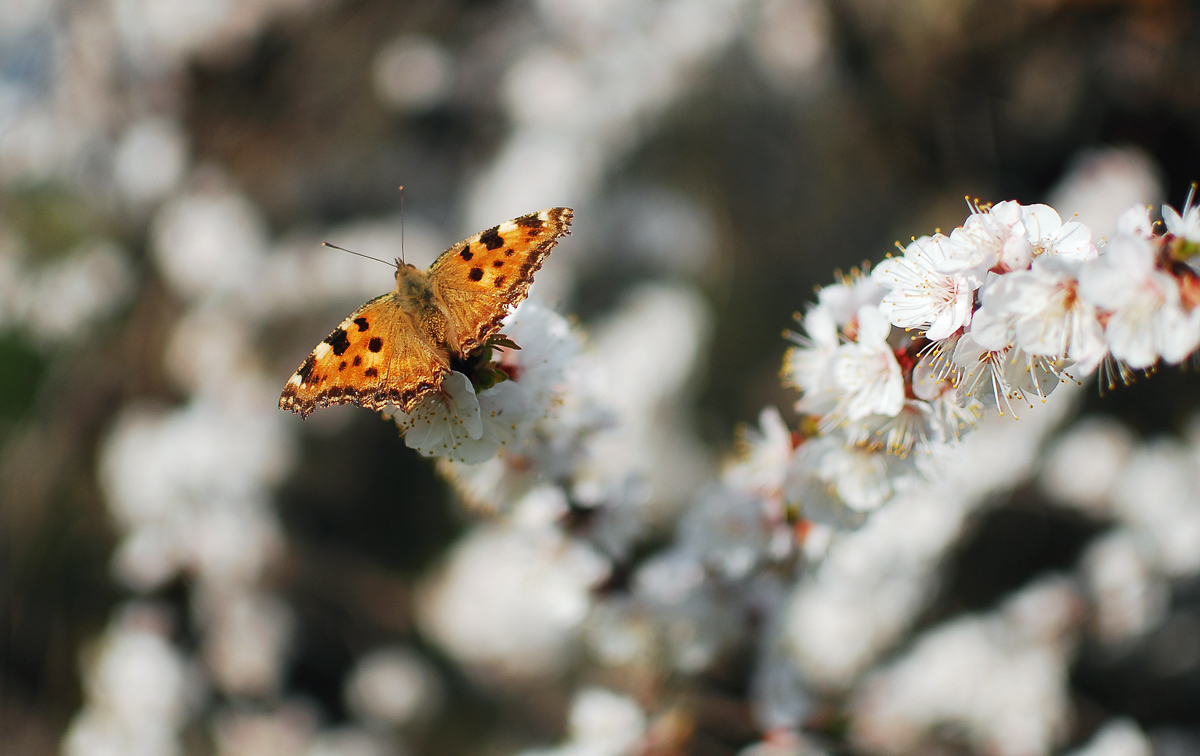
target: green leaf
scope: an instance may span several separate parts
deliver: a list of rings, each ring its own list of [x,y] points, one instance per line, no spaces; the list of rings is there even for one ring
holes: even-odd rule
[[[521,350],[521,347],[507,337],[501,336],[490,338],[487,342],[489,346],[497,346],[515,350]]]

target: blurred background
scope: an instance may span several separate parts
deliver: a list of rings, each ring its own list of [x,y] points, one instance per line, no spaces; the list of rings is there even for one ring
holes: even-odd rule
[[[1107,235],[1132,203],[1181,203],[1200,172],[1200,14],[1179,0],[6,0],[0,1],[0,744],[3,754],[267,755],[739,753],[1180,754],[1200,753],[1200,381],[1192,369],[1171,369],[1103,395],[1087,386],[1037,418],[983,432],[974,459],[987,471],[885,511],[860,532],[809,539],[806,565],[760,571],[740,584],[707,582],[701,609],[655,557],[692,531],[674,529],[697,487],[683,471],[705,471],[734,450],[735,429],[774,404],[793,425],[795,395],[778,382],[786,327],[833,273],[882,259],[896,241],[961,224],[970,198],[1049,203]],[[508,541],[492,515],[469,508],[388,422],[354,406],[321,410],[305,422],[274,408],[280,388],[305,355],[350,309],[393,286],[387,267],[319,247],[322,239],[389,260],[400,254],[399,185],[404,184],[407,260],[424,266],[452,242],[512,217],[550,206],[573,206],[577,223],[539,274],[533,297],[571,316],[632,387],[666,373],[656,405],[669,420],[655,448],[678,477],[653,489],[639,532],[608,554],[563,531]],[[663,341],[648,360],[620,348],[640,328]]]

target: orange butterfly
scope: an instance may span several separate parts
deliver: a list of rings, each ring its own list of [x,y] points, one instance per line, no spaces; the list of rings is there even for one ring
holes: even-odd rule
[[[568,233],[573,211],[568,208],[551,208],[506,222],[449,247],[425,272],[397,260],[396,289],[360,306],[314,349],[284,387],[278,407],[306,416],[318,407],[349,403],[379,411],[389,402],[407,412],[422,398],[437,390],[451,368],[451,360],[464,358],[495,334],[512,307],[524,299],[536,271],[561,237]]]

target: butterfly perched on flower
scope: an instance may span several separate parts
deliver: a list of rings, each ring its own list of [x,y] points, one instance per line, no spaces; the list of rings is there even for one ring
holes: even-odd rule
[[[453,362],[462,361],[496,334],[509,311],[526,297],[534,275],[560,238],[568,233],[573,211],[568,208],[551,208],[510,220],[449,247],[425,272],[397,260],[396,290],[371,300],[354,311],[314,349],[284,387],[278,407],[306,416],[318,407],[347,403],[378,411],[390,403],[407,412],[423,398],[439,389]]]

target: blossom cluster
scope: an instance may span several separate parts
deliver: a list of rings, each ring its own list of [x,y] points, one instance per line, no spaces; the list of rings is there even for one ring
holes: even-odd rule
[[[584,379],[601,359],[561,317],[530,301],[504,327],[523,347],[497,359],[513,380],[476,392],[466,375],[407,415],[398,416],[410,446],[443,459],[440,467],[467,500],[501,508],[513,515],[460,544],[442,574],[428,585],[421,613],[427,634],[461,660],[506,675],[561,669],[572,637],[578,633],[593,656],[608,666],[702,672],[754,625],[760,651],[750,687],[756,718],[765,733],[794,733],[812,707],[810,685],[823,678],[849,684],[909,623],[928,597],[926,587],[935,557],[958,535],[967,512],[1006,482],[955,479],[938,489],[939,513],[911,511],[930,499],[929,477],[950,459],[978,468],[958,442],[988,414],[1014,414],[1023,401],[1032,415],[1021,427],[1031,439],[1052,430],[1060,411],[1039,420],[1033,402],[1106,366],[1122,375],[1161,360],[1178,363],[1200,343],[1189,290],[1195,275],[1188,264],[1200,210],[1164,208],[1165,230],[1157,232],[1144,205],[1122,214],[1114,238],[1093,243],[1091,230],[1079,221],[1065,222],[1049,206],[1008,203],[976,207],[961,229],[918,239],[869,273],[855,272],[821,291],[785,359],[784,380],[800,391],[798,432],[772,407],[741,435],[739,453],[720,473],[701,476],[675,517],[671,544],[633,565],[627,592],[596,592],[612,571],[626,568],[627,545],[647,536],[647,518],[630,515],[655,500],[615,467],[594,464],[607,434],[619,434],[630,417],[606,416],[604,393]],[[937,519],[945,532],[916,552],[910,539],[884,568],[896,607],[885,612],[878,604],[879,585],[866,589],[874,613],[891,617],[846,633],[810,620],[855,612],[855,589],[836,579],[838,559],[789,591],[790,579],[807,559],[820,559],[833,529],[862,526],[871,512],[896,499],[896,519]],[[1072,646],[1053,633],[1030,653],[1060,671]],[[557,595],[558,611],[519,588],[540,568],[561,576],[538,594]],[[1060,737],[1060,705],[1032,737],[1041,746]],[[499,626],[522,643],[498,644],[462,628]],[[985,700],[953,709],[965,722],[995,708]],[[1002,438],[980,448],[1038,446]],[[878,726],[864,696],[863,727]],[[1148,358],[1132,350],[1147,343],[1156,345]],[[1055,697],[1062,686],[1056,682],[1038,695]],[[578,527],[581,510],[589,512],[588,528]]]
[[[1044,399],[1060,385],[1106,368],[1111,383],[1159,363],[1180,364],[1200,346],[1200,280],[1195,265],[1200,237],[1200,209],[1189,200],[1182,213],[1164,205],[1162,229],[1152,221],[1148,206],[1135,206],[1120,216],[1114,237],[1095,241],[1089,228],[1077,220],[1064,222],[1052,207],[1005,201],[992,206],[974,204],[966,223],[950,232],[916,238],[869,273],[856,272],[819,293],[818,302],[799,318],[802,328],[784,362],[784,380],[802,392],[795,409],[808,418],[812,431],[797,450],[789,478],[789,499],[810,518],[842,525],[856,524],[921,473],[922,465],[972,427],[983,412],[993,409],[1016,416],[1022,404]]]
[[[722,469],[699,475],[668,518],[656,520],[650,513],[662,494],[646,484],[652,470],[623,464],[605,452],[608,438],[637,457],[662,446],[628,434],[639,418],[653,417],[652,403],[623,413],[621,405],[637,395],[612,374],[616,344],[627,353],[662,355],[652,329],[619,330],[620,340],[607,343],[603,328],[589,346],[575,326],[535,301],[526,302],[505,322],[504,333],[522,349],[497,348],[492,364],[510,379],[485,387],[458,373],[410,413],[395,414],[409,446],[436,458],[465,501],[507,514],[463,540],[421,592],[417,619],[430,639],[486,677],[549,675],[566,667],[576,639],[604,666],[700,673],[752,632],[759,648],[749,694],[767,748],[792,735],[811,710],[812,687],[849,687],[910,624],[928,599],[932,566],[963,529],[964,517],[996,491],[1029,474],[1039,439],[1053,429],[1069,402],[1047,413],[1034,406],[1106,365],[1113,376],[1185,359],[1200,343],[1191,258],[1200,237],[1200,208],[1164,209],[1161,229],[1142,205],[1123,213],[1111,239],[1099,239],[1080,221],[1064,222],[1052,207],[1011,202],[974,207],[962,228],[917,239],[870,272],[856,272],[820,291],[784,361],[784,381],[800,390],[798,431],[773,407],[741,435],[738,455]],[[924,729],[931,710],[963,721],[981,742],[1038,751],[1062,739],[1064,668],[1075,642],[1077,593],[1051,581],[1047,601],[1066,614],[1031,645],[1028,657],[1052,672],[1032,700],[1046,701],[1040,728],[1016,746],[987,728],[998,705],[938,689],[914,712],[881,708],[908,668],[878,673],[857,698],[861,742],[887,737],[893,719]],[[1002,668],[1004,653],[979,638],[1011,632],[1002,618],[964,620],[930,639],[929,659],[963,650]],[[830,541],[835,529],[860,526],[880,520],[862,536],[882,572],[870,581],[851,541]],[[1027,416],[1021,443],[999,427],[959,444],[981,421],[995,413]],[[900,520],[939,523],[924,545],[888,541]],[[627,555],[657,527],[673,530],[668,546],[631,563]],[[986,456],[995,475],[945,476],[947,461],[978,470]],[[876,618],[848,633],[838,621],[861,612],[860,594]],[[995,464],[996,448],[1027,448],[1011,461],[1022,473]],[[629,588],[611,593],[601,586],[626,569]],[[805,571],[804,562],[821,560],[829,543],[840,544],[817,570]],[[868,515],[894,499],[886,514]],[[1014,687],[1029,681],[1014,673]]]

